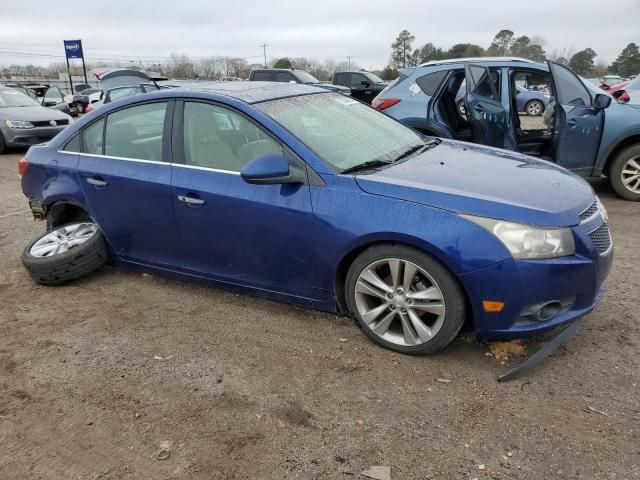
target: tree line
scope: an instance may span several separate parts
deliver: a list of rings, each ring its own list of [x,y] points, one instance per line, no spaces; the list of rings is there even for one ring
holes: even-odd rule
[[[546,42],[542,37],[538,36],[531,37],[524,35],[517,36],[512,30],[503,29],[496,34],[489,46],[485,48],[479,45],[468,43],[455,44],[449,49],[440,48],[429,42],[421,47],[414,49],[415,36],[406,30],[402,30],[391,45],[391,54],[388,66],[379,73],[383,78],[389,80],[397,77],[399,68],[415,66],[425,62],[445,59],[456,58],[491,56],[512,56],[525,58],[538,62],[552,60],[570,67],[577,73],[584,76],[602,76],[607,73],[613,73],[626,77],[640,73],[640,49],[636,43],[629,43],[611,65],[607,65],[601,62],[595,63],[597,53],[590,47],[576,52],[571,49],[556,49],[549,53],[545,50]]]

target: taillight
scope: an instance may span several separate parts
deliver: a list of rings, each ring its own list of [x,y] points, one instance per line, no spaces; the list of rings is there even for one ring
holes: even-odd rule
[[[19,160],[18,165],[18,171],[20,176],[22,177],[27,170],[29,165],[28,160],[25,158],[27,157],[23,157]]]
[[[630,101],[630,97],[628,93],[627,92],[623,92],[618,98],[619,101],[623,103],[627,103]]]
[[[85,108],[84,113],[86,114],[92,112],[94,109],[91,105],[87,105]]]
[[[372,102],[372,106],[375,108],[379,110],[384,110],[400,102],[400,99],[396,98],[387,98],[383,99],[375,98]]]

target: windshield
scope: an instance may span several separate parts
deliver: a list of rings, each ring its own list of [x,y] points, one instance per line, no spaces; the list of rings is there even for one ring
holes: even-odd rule
[[[295,74],[298,79],[303,83],[307,84],[311,84],[320,83],[320,81],[312,75],[304,71],[295,71]]]
[[[17,107],[24,107],[40,105],[36,101],[32,100],[27,94],[23,93],[19,90],[15,89],[2,89],[0,92],[0,108]]]
[[[343,95],[331,93],[286,98],[257,104],[257,108],[280,124],[304,143],[322,159],[341,171],[375,160],[393,161],[410,147],[424,142],[419,135],[407,127],[370,107]]]
[[[384,83],[384,79],[383,81],[381,78],[374,74],[370,72],[362,72],[366,77],[374,83]]]

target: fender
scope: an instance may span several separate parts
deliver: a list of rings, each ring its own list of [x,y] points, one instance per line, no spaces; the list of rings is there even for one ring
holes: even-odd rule
[[[601,149],[591,175],[594,176],[599,176],[606,171],[608,162],[612,154],[620,145],[633,137],[638,137],[638,141],[640,144],[640,128],[635,128],[622,133],[615,137],[613,141],[609,142],[609,146],[605,149]]]

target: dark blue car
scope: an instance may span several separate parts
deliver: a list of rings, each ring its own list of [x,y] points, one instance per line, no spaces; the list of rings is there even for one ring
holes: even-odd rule
[[[36,283],[56,285],[79,278],[102,266],[109,258],[117,265],[198,280],[283,301],[354,316],[368,336],[384,347],[410,354],[431,353],[448,345],[466,323],[482,339],[508,338],[543,331],[588,313],[599,303],[612,260],[612,244],[604,209],[586,181],[562,168],[517,153],[427,137],[353,99],[311,86],[246,82],[167,90],[114,102],[80,120],[46,145],[32,147],[19,165],[23,190],[36,217],[47,219],[48,231],[27,246],[21,259]]]

